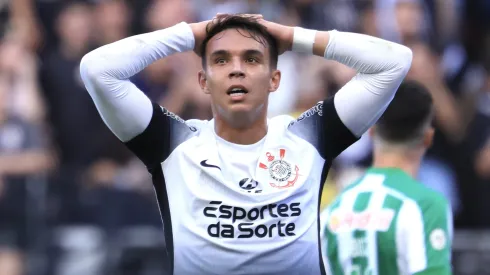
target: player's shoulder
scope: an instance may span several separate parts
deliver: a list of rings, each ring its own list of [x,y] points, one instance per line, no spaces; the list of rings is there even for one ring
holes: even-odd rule
[[[278,115],[273,117],[269,119],[269,124],[272,125],[276,125],[284,129],[286,129],[289,125],[295,121],[295,119],[294,117],[290,115],[285,114],[283,115]]]
[[[295,118],[289,115],[278,115],[268,119],[268,123],[269,133],[274,135],[278,138],[282,138],[288,131],[289,126],[294,123],[295,119]]]
[[[365,177],[374,176],[379,176],[382,178],[382,182],[383,186],[387,188],[391,193],[395,193],[400,196],[406,199],[412,200],[417,202],[430,201],[437,201],[445,199],[441,194],[428,187],[424,184],[415,178],[400,169],[396,168],[371,168],[366,172]]]
[[[404,190],[406,195],[420,205],[447,204],[448,202],[444,195],[437,191],[427,186],[419,180],[411,179],[407,181],[411,184]]]
[[[426,186],[421,182],[413,179],[413,183],[410,187],[410,192],[405,193],[409,199],[408,201],[405,201],[406,206],[410,208],[418,209],[424,215],[431,213],[445,213],[449,207],[449,203],[446,197],[442,194]]]
[[[178,115],[170,111],[166,108],[162,106],[155,103],[153,104],[157,105],[161,110],[163,115],[180,124],[188,126],[191,130],[195,131],[208,126],[210,122],[209,120],[191,119],[185,120]]]
[[[187,120],[185,120],[185,124],[192,128],[193,128],[197,131],[207,127],[210,127],[211,121],[207,120],[191,119]]]
[[[429,209],[438,208],[442,210],[447,210],[445,209],[449,207],[449,202],[447,198],[442,194],[441,193],[423,185],[422,183],[418,184],[423,191],[424,195],[419,197],[417,201],[418,204],[420,208],[424,211]]]
[[[316,115],[321,116],[319,117],[323,116],[324,101],[321,101],[316,104],[310,108],[305,111],[300,113],[301,112],[294,113],[294,117],[289,115],[284,116],[288,118],[288,122],[287,123],[288,127],[291,126],[295,125],[304,120],[310,117],[312,117]],[[333,103],[333,100],[328,101],[332,101]]]

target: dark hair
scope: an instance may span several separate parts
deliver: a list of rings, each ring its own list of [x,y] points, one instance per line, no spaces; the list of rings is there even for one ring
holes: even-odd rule
[[[233,15],[226,15],[218,18],[209,23],[206,29],[206,36],[203,41],[200,51],[202,59],[202,65],[204,69],[206,65],[206,56],[205,58],[206,48],[209,40],[217,34],[225,30],[230,29],[244,30],[246,32],[239,32],[244,36],[249,37],[269,48],[270,58],[270,65],[273,69],[277,67],[278,57],[278,46],[276,39],[267,31],[266,27],[261,24],[254,17],[248,17],[238,14]]]
[[[431,95],[425,87],[418,83],[413,81],[406,81],[401,84],[392,101],[382,116],[381,116],[376,125],[377,133],[382,139],[389,142],[398,143],[408,142],[422,137],[425,127],[432,122],[433,112],[433,101]]]

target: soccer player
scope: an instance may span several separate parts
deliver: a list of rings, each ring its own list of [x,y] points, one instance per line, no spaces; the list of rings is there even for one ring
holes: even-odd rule
[[[181,275],[206,274],[325,274],[320,249],[319,214],[320,191],[333,159],[362,135],[379,117],[386,108],[409,69],[412,58],[412,52],[404,46],[364,35],[334,31],[320,31],[289,27],[264,20],[261,16],[237,15],[220,15],[212,21],[188,24],[184,22],[168,28],[127,38],[99,48],[86,55],[80,64],[82,78],[104,121],[119,139],[143,161],[151,174],[161,212],[172,274]],[[276,68],[279,54],[287,50],[312,54],[340,62],[357,70],[358,74],[333,97],[320,102],[296,120],[286,115],[267,119],[268,96],[278,88],[282,74]],[[183,120],[150,100],[128,79],[156,60],[180,52],[193,50],[202,57],[203,70],[199,72],[198,79],[202,92],[210,95],[213,117],[211,121]]]
[[[374,164],[361,179],[346,188],[322,213],[321,218],[323,234],[323,248],[324,262],[332,275],[342,274],[377,275],[409,274],[426,275],[444,275],[451,274],[451,265],[452,215],[447,200],[440,194],[424,186],[415,179],[424,153],[431,144],[434,132],[431,126],[434,110],[431,96],[424,87],[414,82],[403,82],[390,105],[374,127],[369,130],[374,142]]]

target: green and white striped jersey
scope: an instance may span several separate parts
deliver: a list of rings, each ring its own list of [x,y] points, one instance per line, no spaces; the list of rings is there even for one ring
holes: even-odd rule
[[[452,215],[447,200],[440,194],[422,185],[400,169],[394,168],[371,168],[361,179],[346,188],[321,214],[322,250],[323,258],[327,272],[332,275],[403,275],[408,274],[441,275],[451,274]]]

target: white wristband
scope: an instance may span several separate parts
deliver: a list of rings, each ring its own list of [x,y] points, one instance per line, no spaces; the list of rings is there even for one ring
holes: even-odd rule
[[[292,51],[296,52],[312,54],[313,52],[313,47],[315,40],[316,32],[318,31],[314,30],[306,29],[299,27],[295,27],[294,30],[292,47]]]

